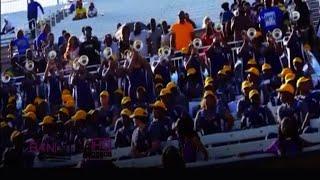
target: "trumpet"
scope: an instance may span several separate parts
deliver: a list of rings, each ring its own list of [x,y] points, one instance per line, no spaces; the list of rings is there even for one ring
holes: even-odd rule
[[[159,48],[158,53],[159,57],[169,57],[171,53],[171,49],[167,46],[166,46]]]
[[[247,35],[250,40],[253,40],[255,37],[257,32],[255,28],[249,28],[247,31]]]
[[[103,52],[103,55],[107,60],[111,58],[113,54],[112,52],[112,48],[108,47],[106,47]]]
[[[202,40],[199,38],[195,38],[192,43],[193,45],[196,49],[200,49],[202,46]]]
[[[84,55],[83,55],[79,57],[78,62],[81,66],[87,66],[89,62],[89,60],[88,56]]]
[[[74,60],[72,64],[72,66],[73,70],[78,71],[80,68],[80,63],[76,60]]]
[[[134,40],[133,48],[138,52],[140,52],[143,48],[143,42],[140,40],[136,40],[135,42]]]
[[[34,62],[31,60],[27,60],[25,64],[25,69],[30,72],[31,71],[33,71],[34,67]]]
[[[282,32],[279,28],[275,28],[277,29],[274,29],[272,33],[272,37],[276,40],[280,40],[282,37]]]
[[[219,24],[216,24],[214,28],[216,32],[220,33],[221,32],[223,31],[223,25],[221,23],[217,23]]]
[[[3,72],[1,75],[1,80],[3,83],[7,83],[10,82],[11,78],[11,76],[7,73]]]
[[[53,50],[49,52],[48,55],[48,59],[50,60],[54,60],[57,56],[57,52]]]
[[[293,12],[289,15],[291,15],[290,18],[293,22],[297,22],[300,18],[300,13],[297,11],[291,11]]]

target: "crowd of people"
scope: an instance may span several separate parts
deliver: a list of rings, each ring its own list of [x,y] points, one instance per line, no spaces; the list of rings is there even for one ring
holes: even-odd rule
[[[205,48],[200,48],[194,45],[196,23],[181,10],[178,15],[178,21],[170,26],[165,20],[158,25],[153,17],[146,28],[135,22],[132,33],[129,26],[118,24],[117,29],[122,31],[119,38],[107,33],[102,41],[92,35],[92,27],[88,26],[82,28],[83,38],[77,37],[66,31],[62,31],[57,44],[49,25],[45,25],[40,35],[30,44],[23,31],[19,30],[16,38],[9,46],[11,66],[1,74],[12,78],[1,82],[0,93],[1,124],[0,135],[0,153],[3,154],[2,161],[5,167],[31,167],[36,154],[24,151],[30,141],[40,143],[56,143],[65,147],[74,146],[74,148],[63,148],[54,155],[76,154],[83,152],[86,141],[93,138],[113,138],[116,148],[131,146],[131,157],[135,158],[164,153],[163,162],[165,167],[172,167],[174,162],[180,167],[184,166],[171,159],[175,158],[187,163],[197,161],[197,151],[203,154],[204,159],[208,159],[208,153],[200,139],[201,135],[232,131],[236,120],[241,120],[241,130],[279,124],[279,142],[274,152],[283,155],[301,153],[303,142],[298,136],[302,133],[316,131],[309,126],[311,119],[320,117],[320,86],[314,86],[310,69],[304,69],[304,65],[309,64],[307,52],[312,51],[317,58],[319,54],[316,36],[310,21],[310,11],[303,0],[295,0],[290,5],[301,14],[300,19],[293,23],[288,9],[282,0],[267,0],[251,4],[245,1],[237,0],[229,8],[229,3],[223,3],[219,22],[212,22],[209,17],[204,17],[203,26],[204,30],[200,36],[202,44]],[[289,37],[287,45],[282,45],[271,35],[275,28],[282,29],[283,35]],[[170,47],[171,52],[169,57],[161,56],[155,64],[150,64],[151,57],[158,55],[158,48]],[[160,142],[179,139],[179,151],[173,147],[163,150]],[[227,42],[241,40],[242,45],[236,55],[236,59],[232,58],[232,46]],[[189,113],[189,101],[200,100],[199,106],[194,109],[195,113]],[[235,117],[228,104],[236,99],[240,94],[241,98],[237,103]],[[89,62],[84,65],[78,62],[78,68],[74,67],[76,60],[88,57]],[[275,117],[268,107],[270,103],[274,106],[279,106]],[[24,76],[19,89],[15,81],[15,76]],[[251,40],[248,36],[248,28],[255,28],[256,32]],[[175,64],[169,59],[182,56],[182,63]],[[112,56],[105,56],[103,51],[107,48],[112,49]],[[25,68],[25,64],[32,61],[35,67],[29,69]],[[41,152],[38,156],[53,155],[47,152]],[[237,60],[244,66],[238,71]],[[76,12],[80,16],[81,0]],[[217,25],[221,22],[223,29],[218,31]],[[139,47],[134,47],[137,41],[143,42]],[[57,54],[51,57],[52,50]],[[92,70],[91,65],[98,67]],[[44,72],[43,76],[38,74]]]
[[[71,12],[75,11],[75,18],[74,16],[73,20],[79,20],[87,18],[92,18],[97,16],[98,14],[98,12],[93,2],[90,2],[90,4],[87,11],[85,7],[83,7],[83,3],[82,0],[78,0],[75,2],[75,6],[73,3],[71,6],[70,5],[69,12],[73,13]]]

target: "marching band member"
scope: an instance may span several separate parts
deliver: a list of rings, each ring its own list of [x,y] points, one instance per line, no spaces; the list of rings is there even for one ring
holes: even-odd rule
[[[92,36],[92,29],[90,26],[86,26],[84,29],[85,37],[85,41],[80,44],[79,55],[87,55],[89,59],[89,64],[87,65],[93,65],[100,64],[100,44],[97,38],[98,37]]]

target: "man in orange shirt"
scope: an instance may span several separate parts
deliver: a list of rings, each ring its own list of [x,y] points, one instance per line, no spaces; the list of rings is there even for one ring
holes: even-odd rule
[[[183,48],[187,48],[193,39],[194,35],[194,29],[192,25],[185,20],[185,13],[182,11],[180,11],[179,16],[179,22],[175,23],[172,27],[171,30],[172,34],[172,38],[171,42],[172,47],[179,51],[180,50]]]

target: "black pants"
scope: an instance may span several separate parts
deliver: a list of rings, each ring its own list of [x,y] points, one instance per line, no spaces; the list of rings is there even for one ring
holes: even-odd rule
[[[28,19],[29,23],[29,29],[31,33],[32,38],[35,38],[35,34],[36,24],[37,18],[36,17]]]

